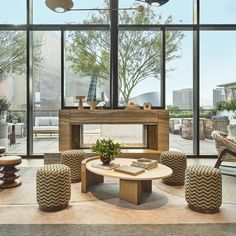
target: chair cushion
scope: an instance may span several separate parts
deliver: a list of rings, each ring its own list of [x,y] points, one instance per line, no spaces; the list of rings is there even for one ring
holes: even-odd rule
[[[58,117],[51,117],[51,125],[54,126],[58,126]]]
[[[38,120],[38,126],[48,126],[52,125],[50,124],[51,122],[50,121],[50,117],[46,118],[48,117],[39,117]]]
[[[227,136],[227,139],[235,144],[236,144],[236,137],[231,136]]]

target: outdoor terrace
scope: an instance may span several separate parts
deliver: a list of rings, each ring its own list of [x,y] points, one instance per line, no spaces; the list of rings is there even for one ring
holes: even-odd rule
[[[52,153],[58,152],[58,135],[54,134],[50,135],[45,134],[41,134],[36,137],[33,138],[34,155],[35,154],[41,154],[53,152]],[[170,140],[170,149],[183,152],[187,154],[192,154],[193,152],[193,140],[188,140],[183,138],[178,134],[171,134],[170,132],[169,136]],[[8,149],[7,153],[10,154],[25,154],[26,152],[26,137],[20,138],[22,137],[17,137],[16,140],[16,144],[12,144],[12,145],[8,147]],[[205,139],[200,141],[200,146],[201,154],[205,155],[209,154],[214,155],[218,154],[216,152],[214,141],[209,139]],[[93,134],[87,134],[85,139],[89,142],[96,140],[99,136],[99,134],[91,133]]]

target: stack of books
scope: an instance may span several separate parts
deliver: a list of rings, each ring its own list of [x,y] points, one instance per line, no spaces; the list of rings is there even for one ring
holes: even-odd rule
[[[125,174],[127,174],[135,176],[140,174],[146,171],[145,170],[144,168],[140,168],[126,165],[122,166],[121,166],[114,169],[115,172],[119,172]]]
[[[131,166],[147,169],[152,169],[158,166],[158,164],[157,160],[154,160],[146,158],[142,158],[138,159],[132,162],[131,165]]]

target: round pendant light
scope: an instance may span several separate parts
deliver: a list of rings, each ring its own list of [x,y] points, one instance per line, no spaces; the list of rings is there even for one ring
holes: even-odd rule
[[[65,12],[71,9],[72,7],[73,9],[74,4],[72,0],[46,0],[45,3],[48,8],[56,12],[61,13]]]
[[[169,0],[137,0],[135,1],[145,2],[149,4],[154,7],[158,7],[167,3]]]

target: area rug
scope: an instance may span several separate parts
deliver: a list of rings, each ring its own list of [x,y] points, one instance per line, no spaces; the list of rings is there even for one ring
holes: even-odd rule
[[[143,204],[137,206],[132,204],[128,204],[124,201],[120,201],[119,197],[119,180],[111,178],[107,178],[104,184],[97,185],[93,186],[87,194],[81,194],[81,183],[75,183],[71,185],[71,198],[70,202],[73,203],[88,201],[102,200],[108,204],[116,205],[121,207],[124,205],[129,208],[134,209],[152,209],[154,205],[156,209],[164,205],[168,202],[168,197],[164,194],[166,193],[183,198],[185,197],[185,191],[184,186],[170,186],[163,184],[161,180],[153,180],[153,190],[152,194],[143,194],[142,199]],[[22,185],[16,188],[0,190],[0,205],[33,205],[37,204],[36,197],[36,173],[38,168],[34,167],[22,167],[20,171]],[[235,193],[236,177],[226,175],[222,175],[223,203],[236,204],[236,197]]]
[[[119,180],[112,178],[106,178],[105,183],[96,185],[91,187],[89,192],[85,194],[81,192],[81,183],[75,183],[71,184],[71,198],[70,202],[71,204],[80,202],[101,200],[105,203],[111,205],[121,207],[125,207],[131,209],[142,210],[155,209],[165,205],[168,201],[166,194],[156,189],[150,194],[142,194],[142,201],[144,204],[139,205],[135,205],[122,200],[119,197]],[[22,167],[20,171],[22,185],[16,188],[0,190],[0,205],[37,205],[36,196],[36,174],[38,168],[34,167]]]

